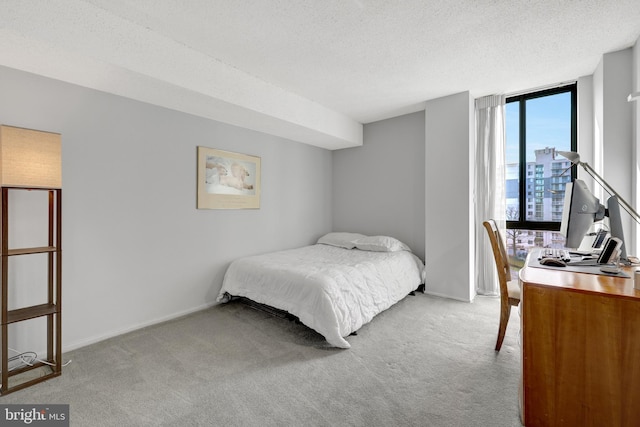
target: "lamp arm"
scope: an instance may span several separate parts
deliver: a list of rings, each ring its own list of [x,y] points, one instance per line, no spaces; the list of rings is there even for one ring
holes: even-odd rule
[[[588,163],[580,161],[574,163],[578,164],[583,167],[586,171],[590,175],[602,186],[612,195],[618,199],[619,203],[628,214],[640,225],[640,215],[632,208],[630,204],[615,191]]]

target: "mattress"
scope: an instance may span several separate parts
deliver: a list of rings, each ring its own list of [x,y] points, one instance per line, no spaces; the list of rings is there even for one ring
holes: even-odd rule
[[[329,344],[341,348],[351,348],[345,338],[371,320],[376,315],[399,301],[424,283],[424,265],[420,259],[408,250],[385,252],[345,248],[322,244],[316,244],[295,249],[242,258],[231,263],[224,278],[218,301],[226,302],[229,295],[245,297],[256,302],[286,311],[298,317],[302,323],[323,335]]]

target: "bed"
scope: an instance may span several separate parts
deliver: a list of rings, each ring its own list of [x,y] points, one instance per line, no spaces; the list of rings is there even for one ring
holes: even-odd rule
[[[424,264],[405,244],[389,236],[367,236],[356,233],[339,233],[333,232],[321,237],[315,245],[242,258],[231,263],[225,274],[222,287],[217,300],[225,304],[235,297],[244,297],[254,302],[278,309],[297,317],[303,324],[322,334],[330,345],[341,348],[351,348],[345,337],[352,334],[378,314],[393,305],[424,284]]]

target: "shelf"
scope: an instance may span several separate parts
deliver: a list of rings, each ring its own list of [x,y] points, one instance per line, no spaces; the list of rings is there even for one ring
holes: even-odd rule
[[[55,304],[46,304],[36,305],[14,310],[8,311],[7,316],[7,324],[35,318],[47,315],[59,313]]]
[[[0,271],[0,285],[2,297],[0,309],[0,395],[4,395],[60,375],[62,368],[61,360],[62,348],[61,296],[62,292],[61,275],[62,262],[61,239],[61,189],[50,189],[48,197],[48,232],[46,237],[48,246],[13,248],[8,247],[10,230],[9,213],[9,192],[21,190],[15,188],[1,187],[0,216]],[[9,284],[9,257],[30,254],[46,254],[46,260],[40,259],[32,261],[46,262],[48,272],[47,279],[43,284],[48,295],[45,303],[9,310],[9,303],[11,290]],[[29,367],[9,372],[9,345],[10,325],[36,318],[45,319],[46,335],[46,355],[43,359],[51,362],[53,366],[41,366],[37,369]],[[41,369],[49,370],[49,373],[41,372]]]
[[[47,246],[43,247],[28,248],[14,249],[9,249],[6,255],[8,256],[21,255],[30,254],[45,253],[56,252],[59,250],[54,246]]]

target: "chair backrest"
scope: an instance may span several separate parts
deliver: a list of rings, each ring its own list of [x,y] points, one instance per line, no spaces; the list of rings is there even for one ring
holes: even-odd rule
[[[507,295],[507,283],[511,278],[510,267],[503,240],[494,219],[489,219],[491,220],[484,221],[483,224],[488,233],[498,273],[501,294],[505,296]]]

